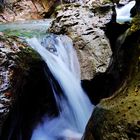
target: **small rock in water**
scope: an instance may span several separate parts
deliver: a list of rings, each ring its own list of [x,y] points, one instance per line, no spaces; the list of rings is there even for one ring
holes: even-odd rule
[[[57,51],[55,47],[53,46],[47,48],[49,52],[50,51],[52,53],[56,53]]]

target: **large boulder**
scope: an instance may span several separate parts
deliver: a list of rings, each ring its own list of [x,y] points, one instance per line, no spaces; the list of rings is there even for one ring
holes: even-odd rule
[[[13,103],[17,97],[18,95],[16,94],[20,85],[22,84],[24,80],[23,78],[25,73],[29,68],[30,62],[29,60],[33,61],[38,61],[39,59],[39,57],[38,56],[34,57],[35,56],[33,52],[31,51],[30,50],[25,43],[21,42],[22,41],[18,38],[14,37],[10,37],[6,36],[1,33],[0,38],[0,129],[1,131],[1,126],[3,123],[7,115],[8,114]],[[31,59],[27,58],[23,60],[22,61],[22,57],[24,57],[28,54],[31,54]]]
[[[1,32],[0,39],[0,74],[1,72],[0,81],[1,81],[0,84],[0,129],[3,121],[3,120],[9,111],[9,107],[11,104],[13,93],[10,91],[13,89],[12,85],[13,87],[12,79],[13,81],[15,77],[14,74],[16,72],[15,70],[17,66],[17,62],[16,64],[15,59],[18,59],[17,53],[21,51],[19,50],[25,47],[25,45],[21,44],[18,40],[14,40],[17,39],[13,37],[13,38],[4,37],[4,36]],[[22,75],[21,78],[18,74],[17,77],[18,79],[18,75],[21,80]],[[18,41],[18,45],[17,43]],[[19,65],[18,67],[20,67]]]
[[[90,3],[88,1],[86,4],[86,2],[81,5],[80,3],[64,4],[62,9],[56,9],[57,15],[49,31],[53,33],[60,34],[66,34],[73,39],[74,46],[77,51],[81,67],[81,73],[82,79],[92,79],[96,73],[101,72],[105,72],[109,64],[110,58],[112,53],[111,50],[109,41],[106,36],[104,30],[105,24],[109,22],[111,18],[112,10],[112,5],[110,4],[104,4],[98,1],[94,1]]]

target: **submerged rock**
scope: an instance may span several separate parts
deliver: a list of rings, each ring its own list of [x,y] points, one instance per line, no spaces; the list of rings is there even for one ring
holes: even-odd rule
[[[84,2],[82,6],[79,4],[68,4],[64,5],[63,10],[56,11],[58,12],[58,14],[52,25],[52,26],[49,31],[58,34],[65,34],[69,35],[72,39],[74,43],[74,47],[76,48],[81,66],[82,75],[82,79],[92,79],[96,72],[105,72],[108,66],[112,52],[111,51],[109,42],[105,34],[104,30],[105,24],[109,22],[111,18],[112,11],[111,9],[111,5],[105,4],[99,3],[101,2],[95,2],[94,0],[94,3],[88,3],[90,2],[85,3]]]

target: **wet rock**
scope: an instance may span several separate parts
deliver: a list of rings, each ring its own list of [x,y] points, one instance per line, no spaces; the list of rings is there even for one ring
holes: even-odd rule
[[[9,58],[9,54],[12,53],[11,55],[14,55],[20,50],[14,51],[14,47],[13,40],[12,38],[7,39],[2,35],[0,35],[0,104],[1,102],[0,107],[0,127],[1,129],[2,121],[3,123],[5,117],[9,111],[9,107],[11,103],[11,99],[12,100],[10,96],[9,97],[5,94],[10,88],[11,90],[11,79],[13,76],[13,71],[12,66],[10,69],[10,65],[15,65],[15,62],[11,59]],[[15,40],[14,42],[16,42]],[[12,42],[9,42],[10,41]]]
[[[1,35],[0,36],[0,91],[0,139],[3,140],[19,140],[22,136],[22,139],[30,140],[31,138],[32,132],[35,127],[44,115],[46,114],[53,117],[58,114],[55,100],[54,99],[53,90],[49,81],[51,79],[58,89],[58,93],[60,91],[60,87],[57,87],[57,83],[48,68],[42,60],[40,56],[29,47],[24,40],[17,37],[12,36],[8,36],[5,34]],[[49,77],[48,79],[45,77]]]
[[[68,35],[72,38],[74,45],[74,46],[77,51],[79,59],[81,66],[82,75],[82,79],[92,79],[96,73],[100,72],[104,72],[108,66],[112,52],[111,51],[109,42],[105,34],[103,29],[105,26],[105,24],[109,22],[111,18],[112,10],[111,11],[111,6],[104,4],[104,5],[101,3],[93,6],[93,4],[90,0],[91,3],[85,2],[82,6],[79,4],[70,4],[64,5],[64,9],[62,10],[57,11],[58,13],[56,20],[55,19],[52,26],[49,31],[58,34],[64,34],[64,33]]]
[[[23,83],[23,79],[22,79],[25,72],[28,68],[29,67],[28,62],[23,61],[22,59],[22,62],[19,54],[23,52],[24,49],[27,49],[27,50],[28,54],[33,53],[29,50],[27,48],[28,45],[27,45],[20,40],[19,38],[13,37],[9,37],[3,34],[3,36],[1,33],[0,38],[0,133],[1,131],[1,127],[8,114],[13,103],[17,97],[15,96],[18,96],[16,92],[17,92],[18,84],[19,86],[22,81]],[[17,71],[20,71],[20,74],[17,75]],[[32,60],[32,57],[31,58]],[[37,60],[37,57],[36,58]],[[39,60],[39,57],[38,58]]]

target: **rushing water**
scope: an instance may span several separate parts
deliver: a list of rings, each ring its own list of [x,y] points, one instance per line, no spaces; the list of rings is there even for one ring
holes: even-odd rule
[[[8,24],[0,24],[0,31],[10,35],[12,34],[20,37],[24,37],[31,47],[39,53],[48,66],[53,75],[59,84],[63,92],[61,95],[57,93],[56,88],[52,87],[57,105],[59,110],[59,116],[55,118],[50,118],[46,115],[42,119],[43,123],[39,122],[36,128],[34,129],[31,140],[61,140],[74,139],[79,140],[82,136],[86,125],[92,112],[93,107],[88,98],[81,87],[80,78],[80,69],[79,64],[75,50],[74,51],[72,40],[66,36],[58,35],[60,36],[47,34],[46,31],[50,25],[52,20],[38,20],[36,21],[17,22]]]
[[[131,10],[134,6],[136,2],[134,1],[130,1],[129,3],[124,6],[120,8],[118,8],[116,7],[117,18],[116,19],[118,23],[131,22],[132,19],[131,16],[130,12]]]
[[[63,95],[58,95],[52,84],[52,88],[54,89],[54,93],[58,108],[59,108],[59,116],[56,118],[48,118],[47,116],[43,117],[43,123],[39,123],[37,127],[35,129],[32,136],[31,140],[42,140],[73,139],[81,139],[81,137],[83,133],[88,120],[91,114],[93,108],[88,98],[85,94],[81,87],[80,80],[80,70],[78,61],[75,50],[73,49],[72,42],[67,36],[63,36],[61,35],[59,36],[52,35],[45,37],[42,39],[32,38],[27,40],[31,47],[38,52],[46,63],[62,89],[63,93]]]

